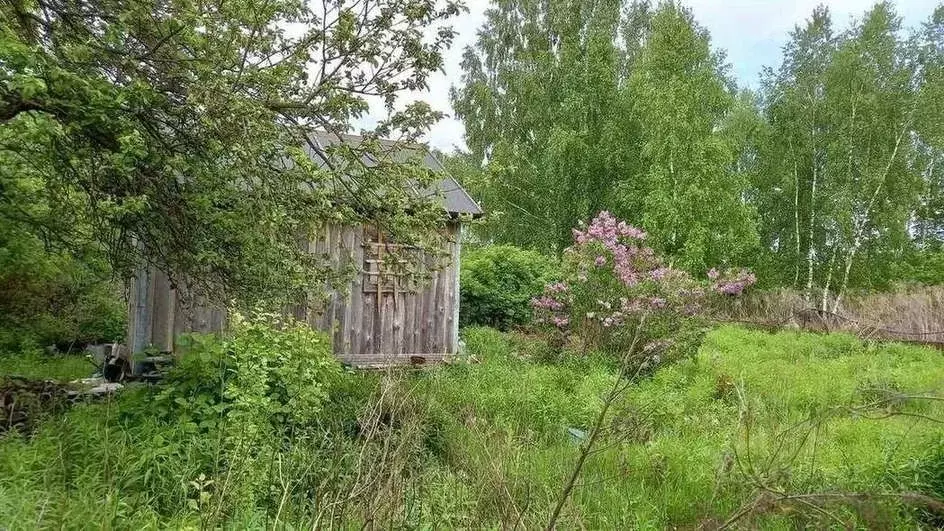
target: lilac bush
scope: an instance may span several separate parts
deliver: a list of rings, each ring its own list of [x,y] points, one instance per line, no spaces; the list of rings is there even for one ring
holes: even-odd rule
[[[710,271],[707,280],[699,280],[667,263],[646,243],[646,233],[604,211],[599,213],[588,225],[573,230],[574,244],[564,252],[565,280],[546,285],[542,295],[531,300],[536,322],[545,328],[558,345],[563,346],[565,342],[575,343],[584,350],[591,349],[623,355],[631,348],[645,364],[657,363],[672,354],[681,354],[680,339],[700,338],[704,330],[704,318],[712,297],[719,294],[738,295],[754,283],[754,275],[744,270]]]
[[[748,288],[756,283],[756,278],[753,273],[745,269],[730,269],[720,272],[716,269],[712,268],[707,275],[712,284],[711,285],[712,289],[717,293],[730,296],[739,296]]]

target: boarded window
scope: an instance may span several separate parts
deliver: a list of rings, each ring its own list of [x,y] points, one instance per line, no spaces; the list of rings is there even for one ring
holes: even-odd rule
[[[415,280],[417,264],[422,263],[419,250],[413,246],[394,243],[386,232],[374,226],[366,226],[364,230],[364,258],[363,269],[364,273],[363,292],[367,293],[386,292],[415,292],[417,288]]]

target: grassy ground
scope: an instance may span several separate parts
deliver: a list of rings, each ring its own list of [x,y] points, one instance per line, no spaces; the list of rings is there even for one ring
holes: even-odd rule
[[[33,379],[48,379],[60,381],[70,381],[91,376],[97,369],[84,354],[57,354],[51,355],[38,351],[28,351],[26,352],[0,352],[0,376],[16,376]]]
[[[944,498],[944,423],[944,401],[920,399],[889,399],[889,393],[944,396],[944,356],[938,351],[899,345],[869,345],[844,335],[824,336],[787,332],[771,334],[728,327],[710,333],[696,358],[662,369],[627,393],[614,408],[600,452],[590,459],[560,527],[660,529],[719,525],[755,499],[768,500],[778,494],[855,492],[873,494],[916,492]],[[397,422],[415,422],[420,428],[412,432],[400,427],[396,438],[414,434],[417,449],[392,473],[384,474],[384,497],[397,508],[389,514],[406,527],[495,527],[517,521],[529,529],[545,522],[577,453],[579,430],[586,430],[599,408],[599,395],[613,383],[615,370],[606,360],[591,357],[544,363],[540,343],[484,328],[464,331],[469,349],[481,363],[432,369],[400,380],[394,393],[410,406]],[[211,440],[122,413],[131,396],[112,403],[82,405],[48,420],[31,436],[12,434],[0,437],[0,527],[173,527],[201,525],[208,498],[200,495],[222,479],[200,464],[213,450]],[[857,503],[828,503],[815,498],[799,503],[759,503],[736,524],[766,528],[825,527],[852,520],[863,526],[912,528],[937,524],[930,513],[882,500],[860,497]],[[343,389],[335,391],[325,436],[356,441],[358,417],[379,377],[352,374]],[[245,500],[228,524],[242,527],[273,527],[273,513],[298,526],[311,526],[327,487],[304,492],[314,508],[287,509],[285,501]],[[278,457],[278,478],[292,477],[292,455]],[[322,452],[312,457],[322,470],[333,470],[333,453]],[[336,461],[357,477],[356,458]],[[341,519],[363,523],[364,516],[355,511]],[[0,371],[9,371],[12,364],[0,362]],[[302,492],[301,481],[287,491]]]
[[[724,327],[710,334],[696,359],[659,370],[652,379],[631,390],[615,410],[605,450],[591,460],[569,511],[571,520],[593,528],[660,528],[722,522],[757,494],[758,487],[794,492],[891,492],[921,490],[944,496],[944,426],[913,414],[944,419],[944,408],[938,400],[892,405],[892,409],[904,415],[872,420],[888,413],[884,407],[851,412],[848,407],[876,401],[887,390],[944,396],[944,359],[938,351],[895,345],[869,346],[847,335],[823,336],[794,333],[769,334]],[[566,366],[536,364],[515,358],[515,344],[492,331],[469,331],[469,340],[486,360],[480,365],[432,373],[427,388],[451,421],[446,462],[450,470],[463,472],[470,478],[491,474],[496,492],[508,487],[513,494],[505,497],[505,512],[547,506],[556,495],[577,452],[564,428],[571,426],[586,429],[597,407],[596,397],[611,383],[612,371],[591,360]],[[890,514],[905,526],[913,525],[910,514]],[[784,523],[770,516],[761,519],[765,527]],[[495,507],[480,507],[479,518]]]

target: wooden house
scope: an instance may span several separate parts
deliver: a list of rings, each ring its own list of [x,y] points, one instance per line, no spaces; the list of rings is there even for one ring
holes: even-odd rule
[[[308,246],[309,251],[324,254],[338,269],[354,265],[357,271],[349,287],[326,292],[326,303],[315,305],[304,304],[288,309],[295,317],[331,334],[335,353],[346,364],[365,367],[438,362],[448,358],[458,351],[459,261],[463,218],[480,216],[482,210],[433,155],[424,149],[420,154],[424,165],[442,176],[434,186],[443,202],[443,208],[450,214],[443,252],[434,264],[424,257],[416,262],[430,266],[422,281],[404,279],[395,272],[384,268],[385,257],[397,256],[396,244],[384,241],[383,233],[368,226],[327,226]],[[226,326],[226,310],[204,299],[186,296],[185,290],[175,288],[165,274],[154,268],[141,268],[133,279],[129,296],[128,351],[135,353],[151,349],[163,352],[174,352],[179,334],[191,332],[219,332]],[[339,137],[316,133],[310,139],[319,146],[341,141]],[[344,136],[344,142],[358,142],[360,137]],[[315,152],[308,152],[317,163]]]

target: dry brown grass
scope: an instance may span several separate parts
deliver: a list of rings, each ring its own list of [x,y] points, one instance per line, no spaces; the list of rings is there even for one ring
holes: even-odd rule
[[[722,319],[766,326],[772,328],[793,327],[816,331],[847,331],[865,338],[892,339],[913,342],[932,343],[944,345],[944,286],[925,287],[902,287],[891,292],[850,294],[843,298],[837,312],[819,310],[820,303],[808,303],[799,292],[788,290],[759,292],[733,302],[724,309]],[[829,300],[826,308],[832,308]]]

